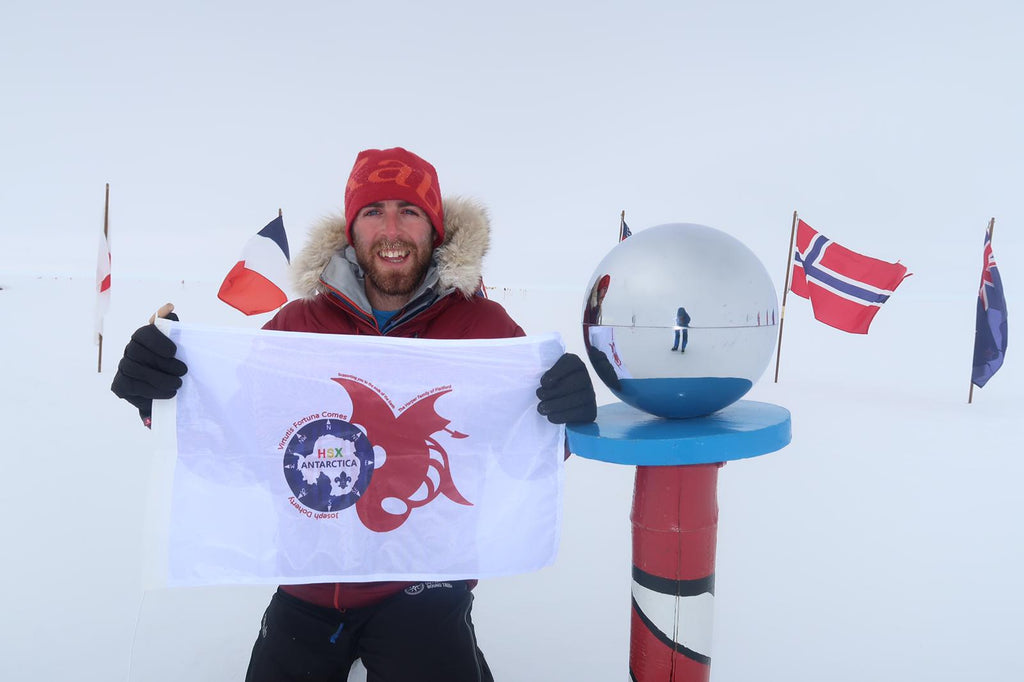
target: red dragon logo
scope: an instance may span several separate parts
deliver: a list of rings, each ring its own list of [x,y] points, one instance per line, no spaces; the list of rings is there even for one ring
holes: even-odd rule
[[[446,428],[451,422],[437,414],[434,405],[438,398],[449,392],[452,388],[443,389],[412,401],[397,415],[381,393],[354,378],[338,377],[332,379],[345,389],[352,401],[351,423],[361,425],[371,443],[383,449],[386,455],[383,465],[375,469],[368,487],[355,506],[360,520],[368,529],[379,532],[388,532],[401,526],[415,508],[425,506],[441,494],[457,504],[473,506],[457,489],[452,478],[447,451],[431,436],[443,430],[455,438],[466,438],[468,435]],[[421,499],[411,499],[425,485],[427,494]],[[387,505],[394,510],[385,509],[385,500],[393,500]]]

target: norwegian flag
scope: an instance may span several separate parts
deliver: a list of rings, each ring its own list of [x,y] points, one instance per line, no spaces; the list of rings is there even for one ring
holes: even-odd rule
[[[866,334],[874,316],[905,277],[909,276],[906,267],[899,263],[891,263],[856,253],[829,239],[800,220],[798,226],[791,290],[795,295],[810,299],[815,319],[846,332]]]
[[[1002,365],[1007,347],[1007,312],[1002,283],[992,250],[991,239],[991,229],[987,229],[985,238],[983,255],[984,263],[978,297],[972,380],[973,384],[982,388]]]

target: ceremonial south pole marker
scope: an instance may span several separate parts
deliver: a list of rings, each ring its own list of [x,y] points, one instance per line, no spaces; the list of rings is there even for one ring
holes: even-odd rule
[[[708,682],[710,675],[717,532],[717,477],[724,462],[762,455],[784,448],[791,440],[790,414],[784,407],[742,399],[770,361],[780,318],[773,282],[759,259],[742,242],[715,228],[689,223],[671,223],[638,231],[614,247],[598,265],[586,289],[582,326],[589,361],[600,379],[621,402],[599,408],[596,423],[566,427],[571,451],[585,458],[637,466],[632,510],[633,558],[631,634],[629,673],[632,682]]]
[[[741,400],[711,415],[687,419],[667,419],[654,416],[620,402],[600,407],[596,423],[566,426],[571,451],[579,456],[607,462],[637,466],[632,510],[633,546],[631,633],[628,679],[638,682],[706,682],[710,677],[717,530],[717,476],[724,462],[763,455],[784,448],[791,440],[790,412],[783,407],[767,403]]]

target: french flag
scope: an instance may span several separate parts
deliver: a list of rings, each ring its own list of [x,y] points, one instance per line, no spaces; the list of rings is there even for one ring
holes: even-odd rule
[[[243,250],[242,257],[227,274],[218,292],[218,298],[248,316],[273,311],[285,304],[289,298],[286,294],[290,256],[287,238],[282,217],[278,216],[248,241]]]

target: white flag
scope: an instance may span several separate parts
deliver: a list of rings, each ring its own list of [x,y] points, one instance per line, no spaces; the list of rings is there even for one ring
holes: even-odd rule
[[[110,307],[111,267],[111,257],[108,240],[105,234],[101,234],[99,243],[97,260],[96,277],[95,335],[97,344],[103,332],[103,320]]]
[[[494,340],[450,341],[208,328],[162,320],[158,323],[178,345],[178,354],[189,370],[174,401],[156,401],[153,426],[164,447],[157,459],[151,523],[150,579],[168,585],[309,583],[343,581],[464,579],[527,572],[552,564],[557,551],[561,510],[564,427],[553,425],[536,412],[538,379],[565,350],[558,335]]]

